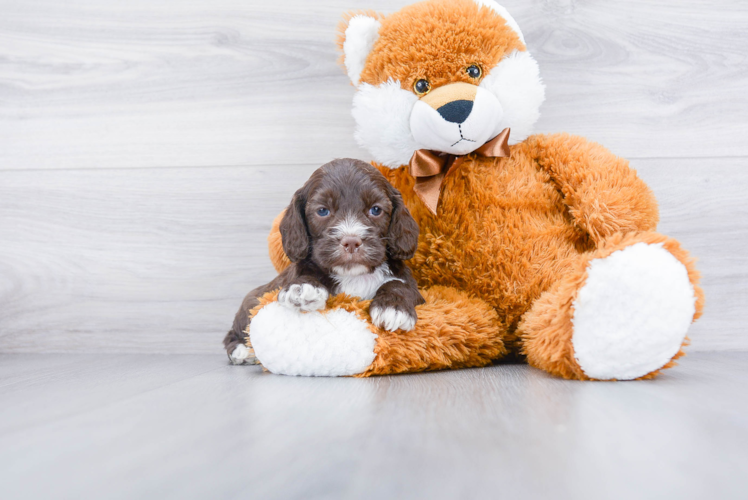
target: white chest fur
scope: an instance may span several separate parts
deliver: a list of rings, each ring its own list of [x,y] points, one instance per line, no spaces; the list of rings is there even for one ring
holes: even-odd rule
[[[403,281],[394,277],[386,263],[376,268],[372,273],[357,273],[355,267],[351,271],[331,275],[336,283],[335,294],[343,293],[366,300],[372,299],[375,295],[378,289],[384,284],[390,281]]]

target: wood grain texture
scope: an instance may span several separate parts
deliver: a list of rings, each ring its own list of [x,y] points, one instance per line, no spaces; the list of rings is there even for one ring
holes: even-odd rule
[[[0,22],[0,169],[109,168],[249,165],[320,163],[337,156],[369,157],[353,142],[350,103],[354,91],[336,62],[335,27],[343,11],[370,8],[392,12],[411,2],[407,0],[346,0],[265,2],[237,0],[196,1],[140,0],[125,2],[29,0],[2,0]],[[599,141],[626,158],[748,156],[748,94],[748,37],[743,36],[748,19],[748,6],[740,0],[589,2],[570,0],[503,1],[524,29],[529,47],[538,60],[548,91],[538,132],[569,131]]]
[[[135,0],[126,2],[26,0],[0,0],[0,352],[165,352],[202,353],[215,351],[244,293],[273,277],[264,242],[272,219],[316,166],[341,155],[369,159],[353,142],[350,103],[354,91],[336,62],[335,27],[342,11],[369,8],[394,12],[411,0],[303,2]],[[746,258],[748,163],[748,55],[748,6],[738,1],[603,2],[563,0],[503,1],[522,26],[549,90],[538,131],[566,131],[588,136],[629,159],[660,198],[663,232],[678,238],[699,258],[707,295],[706,316],[692,329],[693,349],[747,349],[748,262]]]
[[[4,500],[55,498],[106,499],[354,498],[358,499],[477,498],[567,499],[744,498],[748,483],[748,427],[745,416],[748,411],[748,353],[696,353],[655,381],[607,383],[557,380],[524,365],[367,379],[328,379],[285,377],[263,373],[258,367],[228,366],[220,355],[66,355],[0,355],[0,486]]]
[[[72,352],[172,352],[195,353],[215,351],[245,293],[275,276],[267,254],[266,239],[272,219],[289,202],[293,192],[317,166],[303,165],[288,167],[72,170],[64,171],[0,171],[0,299],[0,352],[62,351]],[[748,201],[744,194],[748,173],[739,159],[634,161],[641,176],[653,187],[662,207],[660,231],[679,239],[699,260],[708,301],[705,316],[692,328],[693,350],[748,349],[748,335],[743,327],[748,321],[748,257],[744,250],[748,228]]]
[[[691,349],[748,349],[748,307],[748,254],[744,251],[748,240],[748,198],[746,194],[748,176],[743,159],[667,159],[635,160],[631,164],[656,193],[660,208],[659,232],[677,238],[690,253],[698,259],[697,267],[702,274],[702,285],[706,294],[706,306],[702,318],[691,327],[689,334],[693,342]]]
[[[244,295],[254,287],[267,282],[275,276],[267,254],[266,238],[273,218],[288,204],[295,189],[304,182],[316,166],[280,168],[142,169],[0,172],[0,281],[0,350],[104,351],[109,352],[210,352],[219,348],[223,330],[227,331]]]

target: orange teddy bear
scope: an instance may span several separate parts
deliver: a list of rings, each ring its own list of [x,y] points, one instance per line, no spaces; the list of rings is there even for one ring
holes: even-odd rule
[[[520,28],[504,8],[491,0],[428,0],[387,16],[371,12],[350,13],[341,24],[340,45],[347,74],[358,90],[353,103],[357,142],[372,154],[376,165],[401,195],[420,228],[418,251],[409,264],[427,302],[417,308],[419,318],[414,330],[389,332],[371,325],[366,302],[344,296],[330,297],[325,311],[303,314],[278,307],[272,292],[254,309],[249,341],[258,360],[271,372],[298,375],[376,375],[439,369],[484,366],[509,355],[525,356],[531,365],[566,379],[650,379],[682,355],[689,324],[700,316],[704,300],[693,261],[674,239],[655,232],[658,219],[657,200],[626,162],[599,145],[571,135],[530,135],[545,95],[536,62],[528,52]],[[278,271],[288,265],[278,230],[279,217],[269,238],[271,258]]]

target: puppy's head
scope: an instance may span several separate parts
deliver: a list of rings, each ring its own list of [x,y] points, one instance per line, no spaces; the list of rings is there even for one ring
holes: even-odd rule
[[[398,260],[410,259],[415,252],[418,238],[418,226],[405,206],[399,192],[393,188],[380,172],[366,162],[350,159],[337,159],[317,169],[302,188],[296,192],[281,222],[280,227],[284,251],[293,263],[309,258],[326,272],[347,275],[363,274],[372,271],[389,257]]]

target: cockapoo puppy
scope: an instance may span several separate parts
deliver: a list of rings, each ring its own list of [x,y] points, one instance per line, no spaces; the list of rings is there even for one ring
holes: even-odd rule
[[[413,329],[417,320],[415,306],[425,302],[409,269],[403,261],[412,257],[416,250],[419,228],[402,201],[400,193],[392,187],[380,172],[369,164],[354,159],[337,159],[317,169],[302,188],[295,193],[280,224],[283,249],[293,263],[271,282],[255,289],[246,296],[224,341],[229,358],[233,364],[256,363],[246,345],[250,325],[249,312],[259,304],[259,298],[269,291],[280,289],[278,300],[283,306],[302,312],[323,310],[329,295],[343,293],[363,299],[371,299],[370,314],[375,325],[390,331]]]

